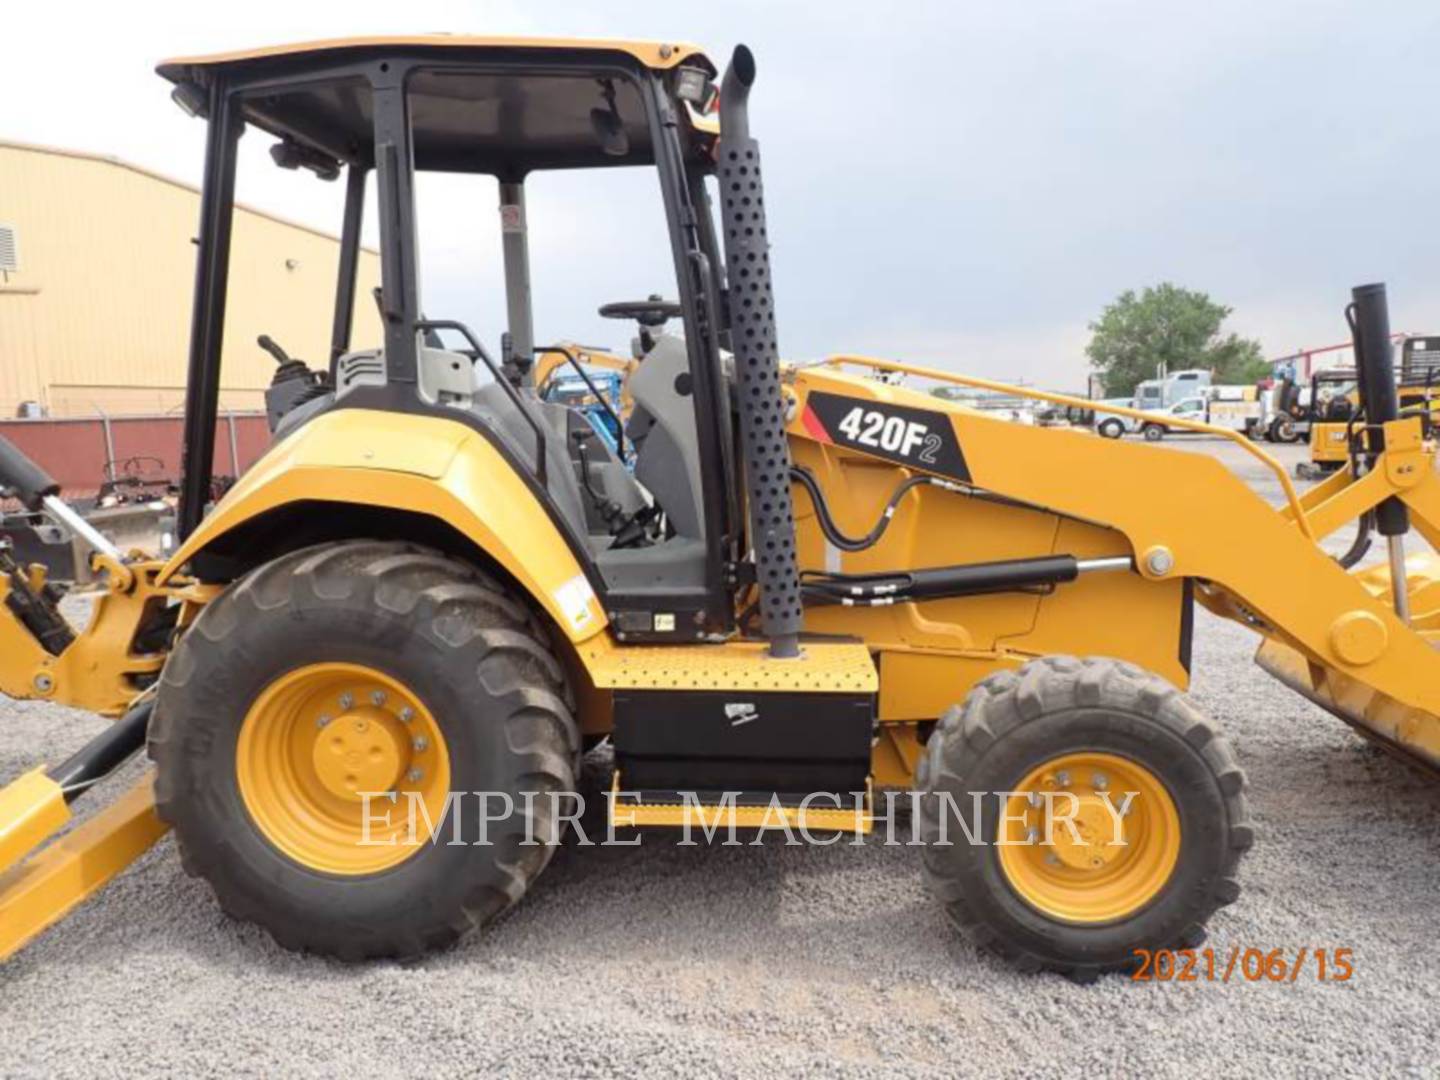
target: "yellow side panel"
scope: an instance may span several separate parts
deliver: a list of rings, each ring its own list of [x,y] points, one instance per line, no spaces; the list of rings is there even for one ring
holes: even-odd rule
[[[1082,655],[1121,657],[1163,677],[1182,690],[1189,686],[1189,673],[1181,657],[1184,584],[1181,580],[1152,581],[1130,572],[1087,573],[1042,598],[1033,630],[1005,644],[1034,656],[1077,651],[1077,643],[1083,643]],[[1061,520],[1056,550],[1084,559],[1116,554],[1115,535],[1074,520]]]
[[[464,424],[442,418],[346,408],[325,414],[305,424],[270,452],[238,482],[166,565],[160,580],[167,580],[197,553],[234,528],[276,507],[305,500],[365,505],[426,514],[452,525],[498,562],[544,607],[573,643],[585,641],[601,631],[608,621],[576,558],[542,504],[490,442]]]
[[[1015,658],[993,653],[958,654],[932,650],[889,650],[880,654],[881,687],[878,712],[882,723],[935,721],[950,707],[961,703],[976,683],[998,670],[1016,666]]]

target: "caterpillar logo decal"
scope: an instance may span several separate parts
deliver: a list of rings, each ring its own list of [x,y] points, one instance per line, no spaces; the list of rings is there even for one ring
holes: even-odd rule
[[[971,478],[949,416],[943,412],[853,398],[822,392],[811,392],[801,418],[803,426],[817,441],[845,446],[869,454],[963,481]]]

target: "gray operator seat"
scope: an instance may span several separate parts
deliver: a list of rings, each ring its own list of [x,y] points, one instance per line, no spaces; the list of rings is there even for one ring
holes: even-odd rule
[[[661,333],[629,379],[629,388],[634,407],[625,432],[635,448],[635,477],[664,511],[677,536],[701,540],[705,535],[700,456],[686,345],[681,337]]]
[[[598,437],[584,440],[584,473],[594,494],[617,503],[627,517],[654,499],[666,513],[678,535],[650,548],[612,549],[613,538],[591,495],[582,488],[580,450],[573,434],[589,427],[577,410],[540,400],[530,388],[521,389],[519,405],[504,387],[476,368],[465,355],[427,346],[418,351],[419,396],[431,403],[467,409],[497,436],[525,472],[537,476],[538,442],[532,417],[545,434],[546,487],[556,507],[600,560],[603,571],[632,587],[664,583],[658,567],[674,563],[670,571],[684,581],[702,574],[704,558],[698,446],[689,395],[680,389],[688,364],[683,339],[661,337],[630,381],[635,408],[626,430],[637,449],[636,477]],[[278,438],[353,388],[385,384],[384,356],[379,349],[342,355],[335,365],[335,391],[286,415],[276,429]]]

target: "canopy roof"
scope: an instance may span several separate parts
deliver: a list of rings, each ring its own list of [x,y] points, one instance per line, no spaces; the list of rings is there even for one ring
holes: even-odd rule
[[[592,59],[596,69],[615,63],[664,71],[685,63],[715,73],[712,64],[695,45],[580,39],[423,35],[337,39],[164,61],[157,70],[170,81],[205,83],[216,70],[233,77],[300,75],[329,64],[371,60],[395,54],[436,58],[436,69],[417,71],[407,83],[416,168],[520,176],[532,170],[651,163],[653,151],[645,105],[632,79],[598,77],[582,71]],[[250,124],[343,161],[368,161],[372,156],[372,109],[368,84],[359,77],[245,98],[241,110]],[[610,113],[624,132],[625,153],[607,152],[596,129],[596,112]],[[505,69],[501,64],[537,60],[535,68]]]
[[[698,56],[703,65],[714,68],[698,46],[686,43],[669,43],[606,39],[580,39],[545,37],[424,34],[323,39],[190,57],[173,58],[162,62],[156,70],[175,83],[185,78],[189,69],[228,67],[242,68],[281,58],[316,57],[326,54],[335,54],[423,49],[489,51],[545,50],[580,50],[617,52],[627,54],[656,70],[665,70],[679,65],[691,56]]]

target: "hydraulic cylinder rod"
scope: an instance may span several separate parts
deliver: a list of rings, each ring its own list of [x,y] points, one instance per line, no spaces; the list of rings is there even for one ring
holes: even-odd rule
[[[1383,425],[1398,418],[1399,410],[1385,285],[1376,283],[1353,287],[1350,314],[1355,347],[1359,388],[1372,452],[1381,453],[1386,448]],[[1375,511],[1377,531],[1387,538],[1387,550],[1392,582],[1392,601],[1397,617],[1408,623],[1409,613],[1405,568],[1404,535],[1409,531],[1409,514],[1404,502],[1393,496],[1378,504]]]

